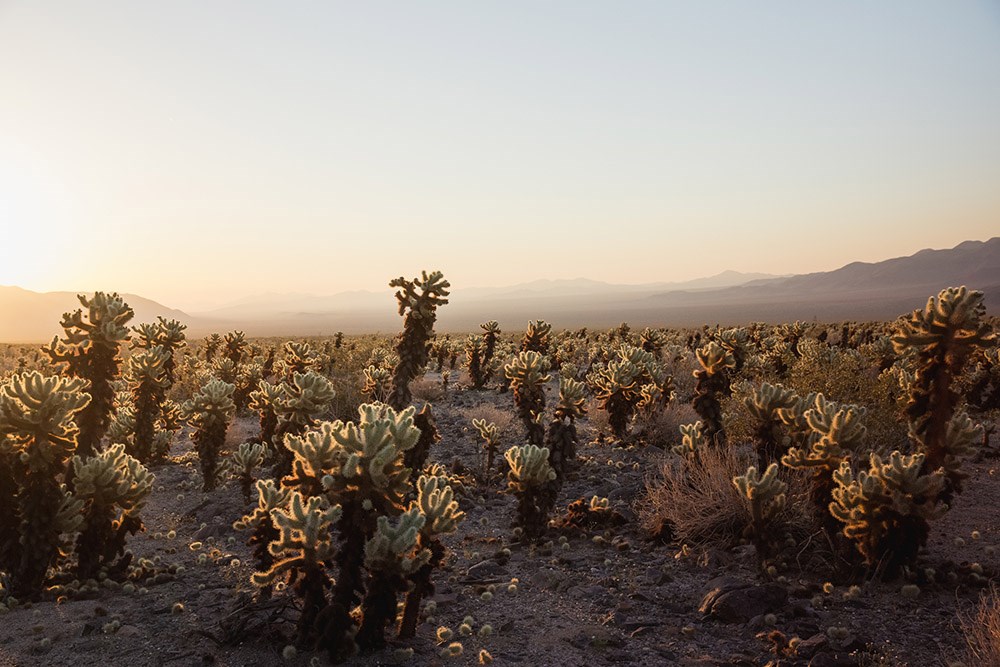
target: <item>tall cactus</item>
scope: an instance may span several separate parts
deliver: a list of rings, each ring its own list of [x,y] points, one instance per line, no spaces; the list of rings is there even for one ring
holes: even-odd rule
[[[75,531],[79,527],[81,503],[75,500],[60,480],[70,458],[76,450],[79,431],[74,419],[90,403],[90,397],[82,391],[88,383],[83,378],[46,377],[36,371],[13,375],[0,389],[0,434],[12,449],[17,466],[16,519],[18,526],[18,545],[5,555],[11,566],[11,588],[16,596],[33,596],[41,592],[47,570],[61,555],[62,534]]]
[[[143,463],[149,463],[153,458],[156,429],[165,392],[169,385],[166,366],[169,356],[165,349],[159,345],[135,353],[129,358],[126,376],[130,386],[135,414],[135,425],[130,454]]]
[[[421,475],[416,482],[417,499],[411,503],[411,510],[416,507],[425,519],[419,530],[417,546],[421,553],[425,551],[429,553],[427,561],[410,574],[411,587],[406,596],[399,631],[399,638],[413,638],[416,628],[421,600],[435,591],[432,579],[432,571],[441,565],[445,556],[445,549],[438,536],[454,532],[459,524],[465,517],[465,513],[461,511],[446,477]]]
[[[543,320],[529,321],[527,329],[522,341],[520,351],[525,352],[532,351],[542,355],[548,354],[550,341],[551,325]]]
[[[963,287],[943,289],[936,297],[931,297],[923,310],[916,310],[902,323],[891,340],[898,354],[910,353],[914,355],[915,376],[910,385],[910,394],[906,412],[911,424],[911,431],[925,457],[922,471],[927,474],[941,467],[960,454],[949,447],[955,440],[949,439],[950,423],[955,415],[960,396],[954,386],[968,358],[976,351],[993,345],[996,339],[988,322],[984,321],[985,309],[983,293]],[[953,494],[960,490],[960,478],[950,473],[946,478],[942,499],[949,503]]]
[[[203,477],[203,491],[210,491],[216,489],[219,473],[219,456],[224,443],[229,424],[236,410],[233,400],[234,385],[213,379],[206,384],[193,398],[185,403],[183,407],[187,422],[194,428],[190,436],[194,443],[200,460]]]
[[[528,442],[541,447],[544,443],[545,432],[541,422],[545,407],[544,386],[552,377],[545,373],[548,369],[546,360],[538,351],[522,351],[508,363],[504,367],[505,376],[510,380],[519,417],[525,426]]]
[[[779,461],[787,448],[783,444],[784,435],[781,431],[782,420],[779,415],[782,409],[791,409],[796,403],[797,397],[793,391],[785,388],[781,385],[764,382],[744,399],[744,404],[756,422],[756,428],[754,436],[754,444],[760,468],[765,470],[771,463]]]
[[[694,371],[693,375],[697,380],[693,402],[693,407],[703,420],[705,437],[712,443],[723,444],[725,440],[722,419],[721,398],[729,394],[730,388],[730,380],[729,371],[735,368],[736,363],[732,353],[727,349],[713,341],[695,351],[701,368]]]
[[[263,588],[273,586],[283,575],[294,587],[294,591],[302,603],[297,629],[297,643],[310,643],[316,640],[316,625],[319,615],[327,606],[327,591],[331,584],[325,565],[335,552],[330,529],[338,520],[342,513],[339,505],[330,506],[323,497],[306,498],[294,490],[290,495],[288,506],[274,509],[269,513],[280,533],[268,547],[270,555],[276,559],[267,570],[255,572],[252,577],[253,584]]]
[[[517,523],[522,529],[526,538],[532,540],[539,538],[544,532],[548,523],[548,517],[554,503],[551,491],[550,482],[556,479],[557,474],[549,463],[549,449],[528,444],[510,448],[504,455],[511,469],[508,475],[508,489],[518,497]]]
[[[91,397],[91,401],[78,417],[79,433],[77,449],[82,456],[89,456],[97,450],[110,422],[113,412],[115,390],[112,385],[119,372],[119,353],[121,344],[130,338],[127,324],[135,313],[117,293],[96,292],[91,299],[82,294],[77,296],[86,313],[81,309],[63,315],[61,325],[65,331],[64,339],[56,338],[43,350],[58,367],[71,376],[84,379],[87,383],[85,390]]]
[[[833,476],[836,483],[829,508],[834,518],[844,524],[844,535],[852,539],[868,565],[881,567],[886,578],[896,575],[902,567],[914,565],[920,547],[925,544],[929,531],[928,521],[941,515],[944,508],[937,502],[947,482],[941,468],[930,474],[922,472],[925,462],[923,453],[906,456],[895,450],[885,463],[877,454],[871,454],[869,470],[854,474],[848,462],[843,462]]]
[[[136,335],[132,342],[132,348],[137,349],[150,349],[154,347],[161,347],[166,354],[166,360],[164,364],[164,372],[166,379],[166,387],[168,391],[173,384],[176,365],[174,357],[175,352],[186,345],[186,338],[184,332],[188,327],[176,320],[168,320],[159,315],[157,324],[142,324],[132,328]]]
[[[436,318],[436,311],[439,306],[447,304],[450,285],[441,272],[435,271],[429,274],[424,270],[420,279],[408,280],[402,277],[392,280],[388,285],[400,288],[395,295],[399,305],[399,315],[404,317],[403,332],[399,335],[395,349],[400,361],[394,369],[392,389],[387,402],[396,410],[401,410],[411,404],[412,396],[408,384],[422,372],[429,359],[429,346],[434,333],[433,328]]]
[[[138,515],[152,489],[155,478],[139,461],[126,453],[123,445],[117,444],[88,459],[74,456],[74,495],[84,502],[84,518],[83,527],[76,544],[78,579],[95,578],[102,567],[110,568],[120,576],[131,561],[131,554],[125,551],[125,538],[143,529],[143,523]]]

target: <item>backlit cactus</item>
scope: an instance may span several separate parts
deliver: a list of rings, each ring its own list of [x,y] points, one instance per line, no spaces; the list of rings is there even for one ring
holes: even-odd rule
[[[164,370],[167,391],[173,384],[176,365],[174,357],[175,352],[186,345],[186,337],[184,332],[188,327],[176,320],[168,320],[159,315],[156,324],[142,324],[132,328],[136,335],[132,342],[132,348],[137,349],[150,349],[154,347],[160,347],[165,353],[167,358],[164,364]]]
[[[430,343],[434,334],[433,328],[436,318],[436,311],[439,306],[447,304],[450,285],[440,271],[429,273],[423,271],[420,279],[407,280],[402,277],[392,280],[388,285],[400,288],[395,295],[399,305],[399,315],[404,317],[403,331],[398,337],[395,349],[400,361],[394,369],[392,387],[387,403],[397,410],[401,410],[411,404],[412,396],[409,387],[410,382],[422,372],[428,361]]]
[[[529,321],[526,332],[522,340],[520,351],[525,352],[531,351],[543,355],[548,354],[552,325],[542,320]]]
[[[485,453],[484,460],[484,479],[489,480],[493,462],[497,449],[499,438],[497,426],[491,422],[487,423],[485,419],[473,419],[472,424],[477,430],[484,442],[483,447]]]
[[[272,473],[279,479],[291,471],[292,458],[288,450],[282,445],[286,436],[301,433],[316,423],[321,415],[328,409],[336,394],[331,382],[324,376],[312,371],[294,374],[292,382],[282,384],[282,391],[276,402],[275,409],[278,418],[275,435],[276,462]]]
[[[754,446],[757,453],[758,465],[763,468],[779,460],[787,448],[783,443],[784,437],[781,427],[782,421],[779,415],[779,410],[787,410],[794,407],[798,398],[795,393],[779,384],[774,385],[764,382],[743,400],[745,406],[756,423],[754,438]]]
[[[399,638],[410,638],[414,636],[418,620],[421,601],[435,591],[431,575],[434,569],[440,567],[445,555],[445,549],[438,536],[454,532],[465,517],[465,513],[461,511],[446,477],[430,475],[421,475],[416,483],[417,499],[411,504],[411,509],[418,509],[425,520],[419,530],[416,547],[422,552],[426,551],[430,556],[420,567],[413,571],[409,578],[412,585],[406,596],[399,631]]]
[[[364,381],[362,391],[371,402],[385,402],[391,392],[392,382],[392,375],[390,370],[386,368],[371,365],[363,370]]]
[[[155,478],[139,461],[126,453],[123,445],[116,443],[94,456],[84,459],[78,456],[73,457],[74,479],[74,496],[84,503],[82,528],[76,543],[77,577],[82,580],[96,577],[102,568],[120,576],[131,561],[131,554],[125,551],[125,538],[143,529],[143,523],[138,515],[152,489]]]
[[[466,366],[472,385],[472,389],[482,389],[485,385],[488,379],[487,372],[488,366],[485,362],[485,347],[482,338],[471,334],[466,340],[465,347]]]
[[[156,426],[165,392],[169,385],[166,365],[170,355],[160,345],[137,351],[129,358],[126,375],[132,394],[132,403],[134,407],[134,430],[129,453],[140,461],[148,463],[153,459]]]
[[[316,640],[318,616],[328,605],[327,592],[331,584],[326,568],[326,562],[332,558],[335,552],[330,529],[341,518],[342,511],[338,505],[329,505],[324,497],[305,498],[294,490],[290,495],[288,506],[274,509],[269,513],[280,533],[267,549],[274,560],[269,569],[252,574],[252,582],[259,587],[270,587],[283,578],[292,586],[301,603],[297,635],[297,643],[310,643]]]
[[[864,408],[853,405],[842,405],[826,400],[822,394],[817,394],[814,406],[803,414],[812,431],[807,448],[792,447],[782,458],[782,463],[788,467],[808,470],[811,474],[811,496],[821,523],[831,536],[839,528],[831,519],[828,511],[834,486],[834,474],[851,455],[862,451],[867,432],[862,420],[865,414]]]
[[[567,378],[560,378],[560,395],[554,418],[550,423],[546,432],[545,445],[550,451],[549,462],[558,476],[553,481],[554,493],[558,493],[562,486],[568,468],[576,455],[578,439],[575,421],[586,413],[585,403],[586,395],[586,386],[581,382]]]
[[[558,475],[549,463],[549,449],[531,444],[511,448],[504,454],[510,468],[508,475],[508,489],[518,497],[517,525],[521,527],[527,540],[535,540],[543,534],[548,522],[548,517],[555,500],[550,484]]]
[[[730,379],[729,372],[737,366],[732,352],[713,341],[696,350],[696,356],[701,368],[692,372],[697,381],[692,405],[703,421],[705,436],[710,443],[723,444],[725,440],[722,420],[721,399],[730,392]]]
[[[282,375],[286,382],[292,382],[296,373],[304,373],[311,370],[318,371],[320,366],[318,354],[305,342],[288,341],[283,345]]]
[[[702,421],[697,421],[693,423],[681,425],[679,429],[682,436],[682,440],[680,444],[676,445],[671,448],[674,453],[687,459],[692,462],[698,461],[701,452],[708,446],[708,442],[704,434]]]
[[[410,587],[410,577],[431,560],[431,550],[418,547],[418,537],[428,518],[416,507],[412,507],[393,522],[386,516],[378,517],[376,531],[364,546],[364,564],[370,575],[362,607],[362,621],[356,636],[357,644],[364,649],[374,649],[384,646],[386,628],[397,616],[397,596]]]
[[[915,310],[893,335],[892,342],[897,353],[913,355],[915,376],[910,386],[910,395],[906,412],[911,424],[911,430],[925,456],[923,473],[928,473],[946,465],[947,460],[952,459],[951,467],[955,466],[955,452],[949,450],[949,424],[953,419],[960,397],[955,384],[968,358],[976,351],[993,345],[996,339],[989,324],[984,321],[985,309],[982,292],[963,287],[943,289],[936,297],[931,297],[923,310]],[[948,503],[955,491],[959,491],[959,479],[952,474],[946,478],[942,499]]]
[[[876,454],[871,454],[869,470],[860,472],[855,476],[848,462],[842,463],[833,478],[837,485],[833,490],[829,510],[836,519],[844,524],[843,534],[852,540],[868,565],[881,567],[886,578],[896,575],[903,566],[913,566],[919,549],[926,541],[929,530],[928,521],[940,515],[943,509],[937,502],[946,484],[946,478],[940,469],[930,474],[922,473],[925,463],[924,454],[904,455],[895,450],[885,462]]]
[[[243,443],[231,456],[229,470],[232,477],[237,481],[240,486],[245,502],[250,502],[254,479],[254,471],[262,465],[265,457],[266,449],[263,443]]]
[[[606,366],[595,368],[588,377],[588,381],[601,405],[608,413],[610,427],[617,438],[624,438],[627,434],[629,422],[641,403],[645,400],[653,407],[652,401],[660,402],[664,397],[662,388],[669,387],[670,379],[663,371],[653,354],[642,349],[626,344],[618,347],[613,358],[609,360]],[[643,388],[647,385],[652,385],[647,388],[644,397]]]
[[[268,572],[275,561],[269,550],[270,544],[279,538],[279,532],[272,521],[271,512],[276,509],[287,507],[292,490],[286,487],[277,485],[274,480],[258,480],[255,486],[258,492],[258,505],[251,513],[234,522],[233,527],[237,530],[250,530],[251,534],[246,543],[252,548],[257,572]],[[271,586],[262,586],[265,597],[270,594]]]
[[[484,384],[489,382],[495,369],[493,362],[496,355],[496,350],[501,330],[497,321],[491,320],[480,325],[483,331],[482,337],[483,345],[483,351],[481,361],[481,365],[484,374],[485,380]]]
[[[277,407],[283,391],[282,386],[269,383],[265,380],[261,380],[258,384],[258,388],[249,395],[249,408],[258,414],[260,430],[259,441],[268,447],[273,447],[278,420]]]
[[[12,500],[15,507],[18,539],[17,546],[5,545],[5,557],[10,568],[11,589],[16,596],[34,596],[41,591],[48,568],[62,555],[62,536],[79,528],[81,503],[74,499],[60,480],[70,458],[76,450],[79,431],[74,419],[90,402],[90,397],[82,391],[88,382],[81,378],[46,377],[36,371],[13,375],[0,389],[0,431],[12,453],[8,460],[16,466],[14,479],[18,487]]]
[[[773,529],[773,521],[776,515],[784,509],[786,502],[786,492],[789,486],[778,477],[778,463],[771,463],[762,475],[755,466],[749,467],[745,474],[734,478],[733,482],[742,497],[749,504],[751,515],[750,536],[756,546],[758,555],[762,560],[774,554],[777,539]]]
[[[210,491],[216,488],[219,474],[219,456],[224,443],[229,424],[236,410],[233,400],[234,385],[213,379],[206,384],[193,398],[185,403],[183,407],[187,422],[193,430],[190,436],[195,445],[200,461],[203,478],[203,491]]]
[[[54,364],[70,376],[84,379],[87,383],[85,389],[92,400],[76,419],[79,425],[78,452],[86,457],[97,450],[112,418],[114,395],[112,383],[118,374],[120,361],[119,352],[121,344],[129,339],[128,323],[135,313],[117,293],[96,292],[91,299],[82,294],[77,296],[86,313],[81,309],[63,315],[61,325],[65,331],[63,339],[55,338],[44,350]]]
[[[548,365],[544,357],[538,351],[522,351],[504,366],[505,377],[510,381],[518,414],[526,430],[528,442],[540,447],[544,442],[544,428],[540,422],[545,408],[544,385],[552,378],[547,373]]]

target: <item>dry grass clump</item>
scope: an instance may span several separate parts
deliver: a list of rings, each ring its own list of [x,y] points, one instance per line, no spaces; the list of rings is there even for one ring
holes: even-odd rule
[[[752,517],[749,501],[740,494],[733,482],[734,477],[744,474],[753,462],[749,449],[734,447],[706,447],[700,451],[697,463],[671,454],[665,457],[657,472],[646,479],[646,492],[635,504],[643,529],[653,535],[671,535],[675,541],[697,548],[729,548],[744,538]],[[802,535],[811,529],[811,519],[805,510],[807,504],[798,500],[808,495],[808,483],[802,476],[783,469],[782,476],[789,486],[788,493],[789,501],[783,511],[773,519],[775,534]]]
[[[698,464],[671,455],[664,460],[658,472],[646,480],[646,493],[636,505],[641,524],[645,530],[655,535],[672,534],[678,542],[701,547],[728,547],[738,540],[751,518],[750,512],[732,481],[734,477],[746,472],[748,461],[732,448],[711,448],[703,449]]]
[[[501,442],[515,442],[520,440],[521,430],[519,426],[515,424],[515,416],[512,410],[503,409],[493,405],[485,404],[467,408],[462,410],[463,417],[470,425],[474,419],[481,419],[496,425]]]
[[[679,427],[684,424],[692,423],[700,419],[690,403],[673,401],[662,410],[658,410],[650,414],[640,414],[636,419],[637,430],[645,443],[664,449],[668,449],[680,442],[681,438]]]
[[[436,380],[426,376],[423,376],[412,381],[409,386],[413,397],[429,403],[435,403],[444,398],[445,393],[440,380]]]
[[[965,661],[967,665],[981,665],[1000,666],[1000,593],[994,583],[981,598],[975,613],[960,616],[961,626],[968,645]]]

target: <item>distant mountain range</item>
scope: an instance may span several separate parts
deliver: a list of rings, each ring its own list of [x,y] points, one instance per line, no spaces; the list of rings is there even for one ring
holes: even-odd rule
[[[930,296],[949,286],[965,285],[985,292],[988,311],[996,315],[1000,309],[1000,236],[986,241],[968,241],[948,250],[923,250],[913,255],[872,263],[854,262],[834,271],[788,276],[728,272],[688,282],[621,285],[584,279],[535,281],[506,287],[453,289],[449,304],[440,310],[437,330],[444,332],[474,331],[485,320],[497,319],[504,330],[521,330],[529,319],[546,319],[557,328],[610,327],[625,320],[635,326],[696,326],[704,323],[737,324],[755,321],[821,320],[825,321],[889,319],[922,306]],[[124,295],[136,312],[135,322],[153,321],[158,314],[187,323],[192,338],[240,328],[252,336],[301,336],[344,333],[395,332],[401,327],[392,290],[381,292],[357,291],[324,296],[301,294],[270,294],[247,298],[215,310],[188,314],[135,295]],[[79,307],[73,292],[35,293],[15,287],[0,287],[0,342],[42,342],[57,334],[62,313]]]

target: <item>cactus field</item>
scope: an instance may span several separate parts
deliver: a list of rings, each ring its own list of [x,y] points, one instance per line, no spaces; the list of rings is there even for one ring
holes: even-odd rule
[[[257,339],[235,330],[193,340],[174,319],[138,322],[124,297],[111,293],[82,294],[51,344],[0,346],[0,665],[742,665],[799,666],[986,665],[1000,647],[997,589],[1000,540],[997,423],[1000,412],[998,325],[975,288],[945,287],[893,321],[752,323],[740,327],[569,329],[539,319],[507,331],[494,319],[459,335],[434,331],[453,288],[439,271],[392,279],[399,313],[399,334]]]

